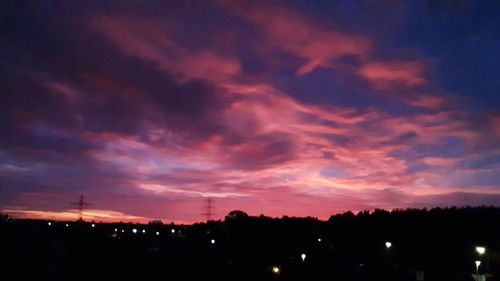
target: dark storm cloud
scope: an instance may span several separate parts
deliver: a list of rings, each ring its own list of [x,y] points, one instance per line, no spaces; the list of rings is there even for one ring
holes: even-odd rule
[[[29,7],[13,9],[3,9],[2,15],[3,23],[0,30],[3,42],[1,48],[4,59],[0,71],[5,74],[0,79],[0,86],[3,97],[1,126],[11,138],[11,143],[18,139],[16,135],[26,134],[26,140],[36,136],[29,136],[30,126],[37,122],[43,122],[64,129],[131,134],[140,132],[145,121],[153,121],[187,133],[188,137],[204,137],[219,129],[213,116],[224,104],[223,96],[216,94],[216,86],[209,82],[201,79],[178,82],[167,71],[159,69],[156,63],[128,56],[122,53],[104,37],[87,28],[87,18],[92,11],[73,14],[74,10],[52,9],[34,4]]]
[[[416,132],[410,131],[401,134],[391,139],[392,140],[382,142],[383,145],[387,145],[406,144],[411,144],[414,139],[418,138],[418,134]]]
[[[453,205],[454,206],[494,206],[498,205],[498,200],[500,200],[500,195],[493,193],[485,193],[481,194],[473,193],[457,192],[455,193],[445,194],[441,195],[425,196],[416,199],[413,205],[417,207],[431,207],[440,206],[440,207]]]
[[[269,168],[275,165],[286,163],[288,161],[295,159],[297,148],[294,143],[294,137],[289,135],[275,132],[267,134],[246,138],[245,142],[235,147],[229,159],[231,166],[246,170],[261,169]]]

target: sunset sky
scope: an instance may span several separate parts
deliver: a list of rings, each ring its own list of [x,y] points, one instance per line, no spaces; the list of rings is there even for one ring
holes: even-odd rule
[[[77,219],[77,213],[70,204],[82,194],[91,205],[84,215],[97,221],[142,221],[153,219],[189,223],[200,220],[205,198],[213,197],[217,220],[236,208],[252,215],[283,216],[312,216],[324,219],[335,213],[380,208],[392,208],[477,205],[500,205],[500,1],[200,1],[1,1],[0,6],[0,210],[15,217]]]

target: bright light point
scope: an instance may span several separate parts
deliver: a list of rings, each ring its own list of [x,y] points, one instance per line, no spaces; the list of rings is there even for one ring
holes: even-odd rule
[[[209,242],[211,242],[211,244],[215,244],[215,240],[213,239]]]
[[[92,224],[91,227],[94,228],[95,226],[95,224]]]
[[[172,228],[171,233],[175,233],[175,229],[173,229]]]
[[[386,249],[387,248],[391,248],[392,244],[391,242],[385,242]]]
[[[323,240],[320,238],[318,238],[317,241],[320,242]]]
[[[158,236],[161,234],[157,231],[156,234]]]
[[[476,271],[478,271],[480,264],[481,266],[481,261],[475,261],[476,269]]]
[[[272,272],[276,274],[278,274],[280,272],[280,268],[277,266],[273,266],[272,268]]]
[[[306,257],[306,254],[301,254],[301,257],[302,261],[305,261]]]
[[[52,223],[50,222],[48,222],[48,226],[51,226]]]
[[[65,224],[66,227],[70,226],[68,225],[70,224]]]
[[[475,249],[478,254],[481,255],[485,254],[486,250],[486,249],[485,247],[477,246]]]
[[[116,228],[113,230],[116,232],[119,230]]]
[[[134,234],[137,233],[137,229],[133,228],[135,229],[132,229],[132,231]]]
[[[142,233],[146,233],[146,229],[145,231],[143,228]]]
[[[122,229],[121,232],[124,233],[126,231]]]

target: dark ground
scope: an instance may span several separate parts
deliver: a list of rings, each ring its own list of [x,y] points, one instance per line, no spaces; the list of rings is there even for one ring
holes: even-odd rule
[[[333,216],[326,222],[310,218],[289,218],[273,219],[266,217],[249,217],[241,212],[234,212],[223,221],[185,226],[171,225],[95,224],[76,222],[53,222],[34,220],[12,220],[3,215],[0,225],[0,280],[224,280],[385,280],[416,280],[416,271],[425,271],[425,280],[473,280],[470,274],[476,271],[474,260],[481,260],[480,273],[487,272],[494,275],[487,280],[500,280],[500,208],[480,207],[476,208],[449,208],[445,209],[363,212],[356,215],[349,213]],[[476,245],[486,246],[487,251],[482,257],[475,250]],[[281,271],[277,274],[272,272],[272,266],[278,266]],[[391,248],[384,247],[387,240],[393,244]],[[302,252],[306,254],[305,262],[301,260]],[[135,235],[132,231],[133,227],[139,231]]]

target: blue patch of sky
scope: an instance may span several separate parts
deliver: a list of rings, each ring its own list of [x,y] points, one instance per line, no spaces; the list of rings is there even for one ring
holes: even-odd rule
[[[496,109],[500,106],[500,80],[497,75],[500,71],[500,27],[500,1],[417,1],[379,2],[365,1],[361,2],[351,1],[290,1],[290,6],[314,18],[325,26],[338,31],[366,36],[375,42],[375,57],[381,60],[423,60],[430,66],[428,76],[430,80],[429,88],[444,90],[463,97],[461,104],[464,109],[478,111]]]
[[[320,172],[319,172],[321,176],[331,178],[336,178],[345,176],[345,173],[333,168],[325,168],[321,169]]]

